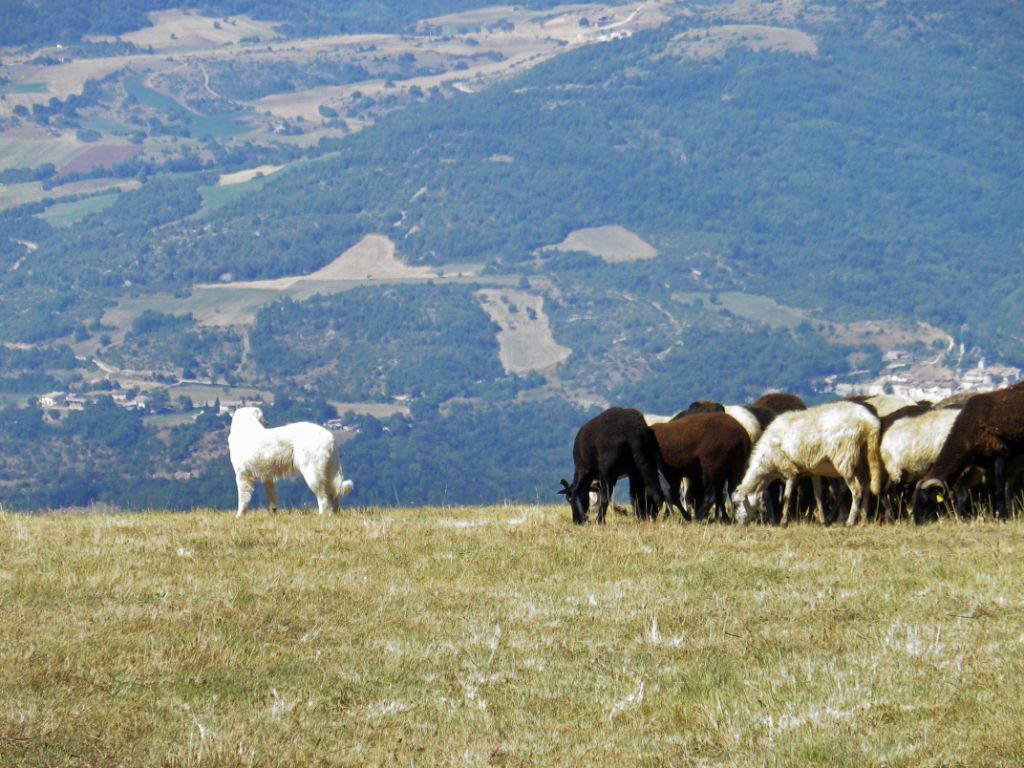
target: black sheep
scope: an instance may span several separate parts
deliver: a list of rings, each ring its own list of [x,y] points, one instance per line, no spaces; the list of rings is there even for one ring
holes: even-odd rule
[[[571,484],[562,478],[562,492],[571,506],[574,524],[583,524],[587,522],[590,501],[589,496],[593,482],[597,480],[598,500],[597,522],[602,525],[617,479],[625,474],[630,480],[630,494],[637,514],[641,517],[656,516],[659,509],[667,502],[679,505],[678,498],[672,494],[654,435],[640,412],[634,409],[612,407],[599,414],[582,426],[576,436],[573,447],[574,477]]]

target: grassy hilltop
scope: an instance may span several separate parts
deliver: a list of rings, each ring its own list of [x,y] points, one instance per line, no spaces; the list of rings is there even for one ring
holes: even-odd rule
[[[608,527],[573,528],[565,507],[510,506],[348,511],[337,517],[259,512],[240,521],[225,513],[0,517],[0,765],[853,765],[1009,765],[1024,762],[1021,631],[1024,531],[1019,522],[880,526],[843,530],[797,525],[785,530],[668,524],[648,525],[614,515]]]

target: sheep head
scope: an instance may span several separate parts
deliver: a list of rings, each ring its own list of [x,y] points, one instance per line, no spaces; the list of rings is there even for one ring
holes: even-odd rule
[[[564,478],[560,480],[563,487],[558,493],[565,496],[572,509],[573,521],[576,524],[583,524],[587,522],[589,503],[589,488],[582,493],[575,482],[571,485]]]

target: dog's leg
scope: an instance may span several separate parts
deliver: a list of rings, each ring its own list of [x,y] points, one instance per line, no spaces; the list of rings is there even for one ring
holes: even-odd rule
[[[269,510],[272,514],[277,512],[276,491],[274,480],[264,480],[263,485],[267,499],[267,505]]]
[[[236,475],[236,481],[238,496],[238,505],[236,517],[241,517],[248,508],[253,492],[253,484],[248,478],[242,475]]]

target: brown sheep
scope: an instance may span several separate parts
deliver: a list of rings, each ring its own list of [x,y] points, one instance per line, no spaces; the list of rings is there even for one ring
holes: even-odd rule
[[[975,395],[965,402],[954,422],[948,436],[931,469],[918,486],[913,509],[914,520],[918,524],[937,517],[938,509],[943,500],[943,495],[968,467],[977,466],[991,472],[994,487],[993,502],[996,516],[1002,520],[1008,516],[1012,499],[1006,477],[1007,463],[1022,453],[1024,446],[1024,382],[1005,389]],[[963,513],[963,509],[958,505],[958,512]]]
[[[652,426],[665,466],[670,485],[674,492],[685,477],[694,488],[703,489],[703,501],[695,516],[699,520],[705,519],[713,505],[722,521],[726,520],[723,490],[728,483],[730,489],[735,488],[742,478],[751,449],[751,442],[746,430],[736,419],[723,413],[696,413],[684,418]]]
[[[777,414],[783,413],[794,410],[805,410],[807,406],[800,397],[794,394],[783,392],[771,392],[763,395],[751,404],[751,407],[766,408]]]

